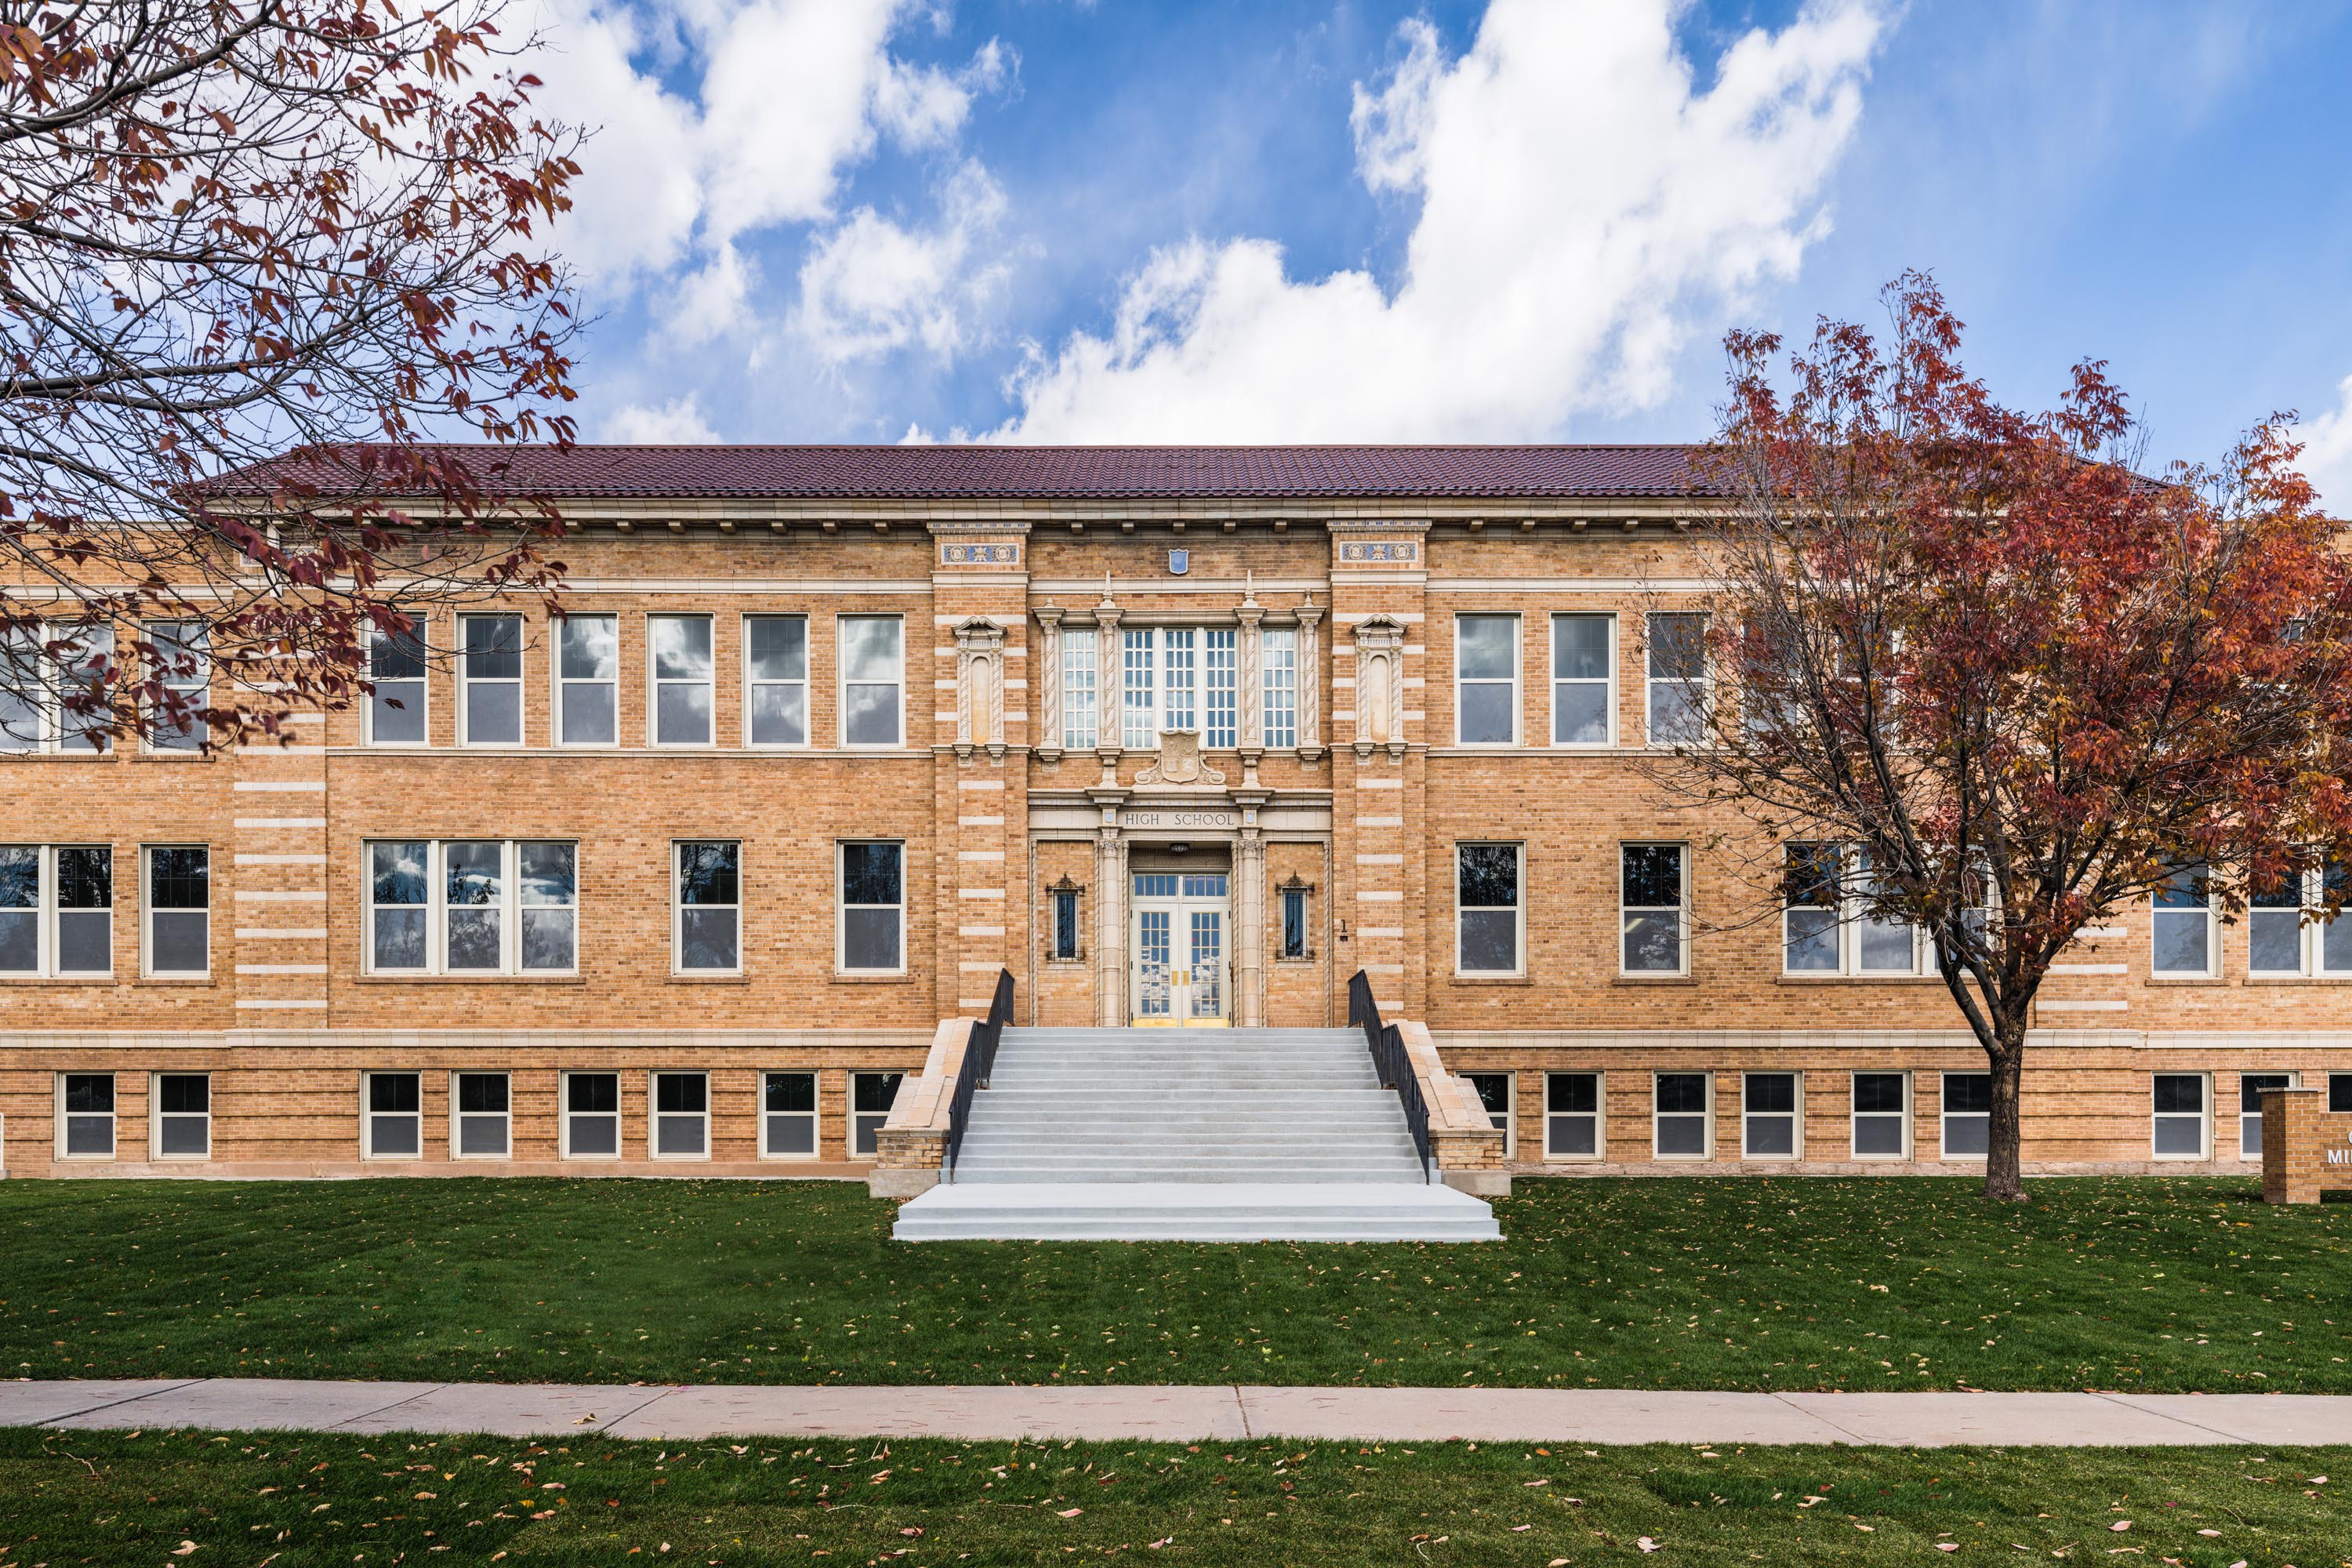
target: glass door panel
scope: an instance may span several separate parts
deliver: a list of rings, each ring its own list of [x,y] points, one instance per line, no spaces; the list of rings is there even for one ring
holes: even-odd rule
[[[1171,911],[1166,909],[1145,909],[1138,911],[1137,970],[1137,1011],[1139,1018],[1164,1019],[1171,1017],[1172,1003],[1171,981]]]
[[[1188,911],[1191,934],[1187,1018],[1197,1021],[1222,1020],[1224,1016],[1223,974],[1223,910],[1193,908]]]

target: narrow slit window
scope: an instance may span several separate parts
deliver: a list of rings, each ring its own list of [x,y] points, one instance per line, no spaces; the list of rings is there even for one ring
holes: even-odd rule
[[[611,746],[617,741],[616,695],[619,668],[617,618],[611,615],[571,615],[554,622],[556,647],[555,666],[556,739],[561,745]]]
[[[1303,960],[1312,957],[1311,928],[1309,919],[1311,888],[1301,886],[1280,888],[1281,908],[1281,940],[1279,957],[1289,960]]]
[[[1075,888],[1057,888],[1049,890],[1053,923],[1050,956],[1055,961],[1077,961],[1081,956],[1081,889]]]
[[[460,617],[459,705],[464,743],[470,746],[520,746],[523,742],[522,689],[522,621],[520,616],[478,615]]]
[[[745,617],[745,642],[748,742],[752,746],[798,747],[808,743],[806,618],[803,616],[761,615]]]

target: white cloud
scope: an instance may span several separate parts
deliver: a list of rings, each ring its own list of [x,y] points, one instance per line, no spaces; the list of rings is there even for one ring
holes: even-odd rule
[[[1704,91],[1674,39],[1679,0],[1493,0],[1469,53],[1448,64],[1425,22],[1402,26],[1402,59],[1378,91],[1358,90],[1353,118],[1360,174],[1372,190],[1417,193],[1422,205],[1393,294],[1361,269],[1304,281],[1287,276],[1280,246],[1264,239],[1192,240],[1159,250],[1127,283],[1108,334],[1076,333],[1052,354],[1037,350],[1007,384],[1021,410],[995,437],[1046,441],[1525,438],[1559,435],[1577,412],[1645,406],[1665,395],[1676,349],[1767,281],[1792,276],[1805,247],[1828,231],[1817,195],[1860,118],[1862,80],[1885,23],[1871,0],[1819,0],[1780,33],[1750,32],[1727,49]]]
[[[947,183],[940,195],[940,219],[928,230],[912,230],[864,207],[814,246],[800,272],[800,302],[793,324],[823,360],[835,364],[881,355],[918,342],[934,356],[950,361],[977,337],[975,315],[1002,287],[1008,271],[1002,262],[975,260],[975,250],[996,228],[1005,211],[1004,195],[980,163],[968,160]]]
[[[2338,407],[2296,426],[2294,436],[2305,447],[2299,459],[2301,469],[2319,493],[2321,502],[2333,517],[2352,517],[2352,376],[2347,376],[2338,386]]]
[[[715,444],[719,438],[698,409],[696,395],[691,393],[656,406],[628,405],[615,411],[603,423],[602,440],[634,445]]]

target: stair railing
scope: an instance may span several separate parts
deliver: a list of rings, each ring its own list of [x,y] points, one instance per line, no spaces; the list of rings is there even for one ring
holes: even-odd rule
[[[987,1016],[974,1024],[961,1060],[951,1098],[944,1161],[948,1180],[951,1182],[968,1123],[975,1091],[989,1085],[1003,1031],[1013,1016],[1014,981],[1009,970],[1000,969]]]
[[[1427,1107],[1397,1026],[1382,1023],[1367,973],[1360,969],[1348,982],[1349,1024],[1362,1027],[1381,1087],[1393,1089],[1399,1096],[1422,1167],[1424,1182],[1429,1181],[1432,1159]]]

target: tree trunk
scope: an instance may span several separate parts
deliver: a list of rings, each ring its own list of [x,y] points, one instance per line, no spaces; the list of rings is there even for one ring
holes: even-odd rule
[[[1987,1046],[1991,1091],[1985,1194],[1992,1201],[2021,1203],[2029,1201],[2021,1181],[2020,1090],[2024,1048],[2023,1021],[2002,1018],[1995,1022],[1995,1040]]]

